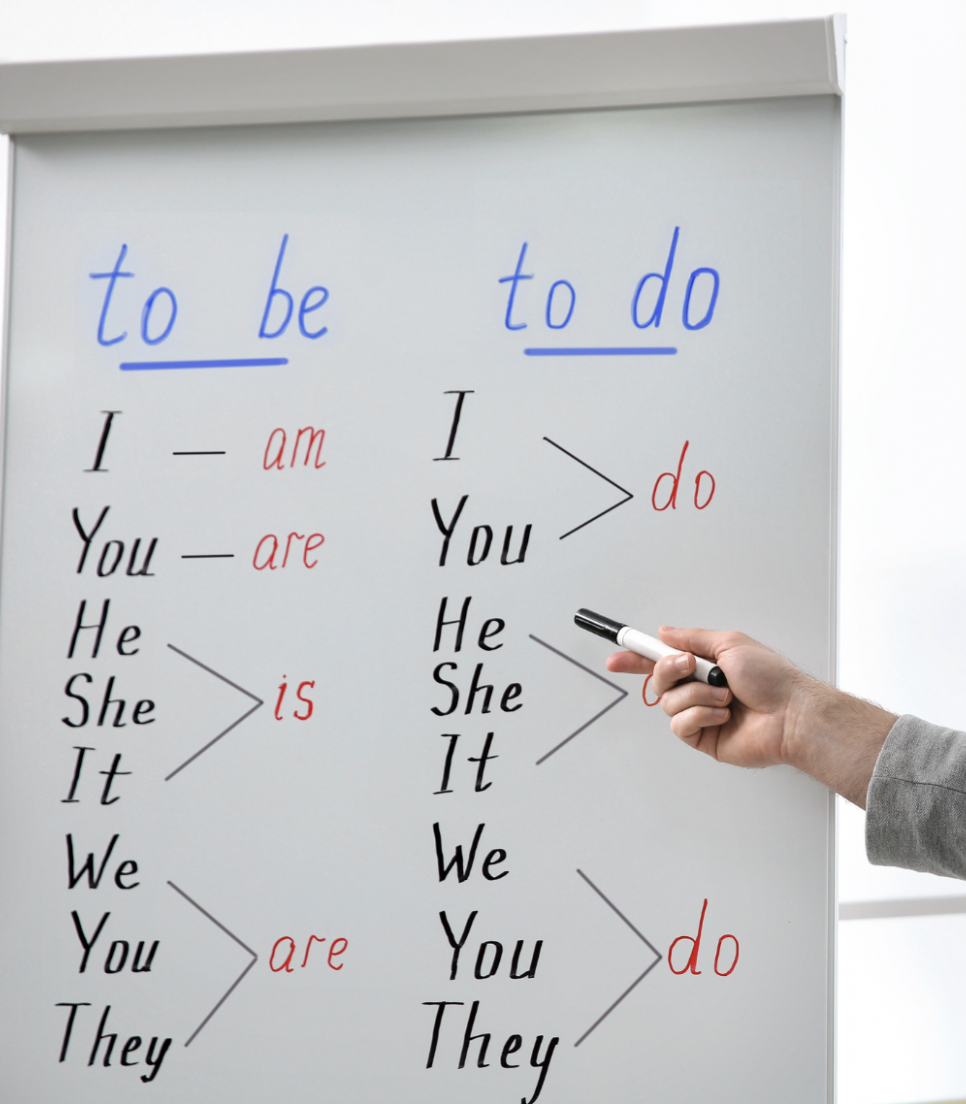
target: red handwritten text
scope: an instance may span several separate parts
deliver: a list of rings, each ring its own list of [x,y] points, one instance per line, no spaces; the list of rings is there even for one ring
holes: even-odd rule
[[[652,507],[661,513],[669,508],[676,510],[678,493],[682,475],[682,470],[690,442],[686,440],[679,457],[676,470],[661,473],[656,480],[652,493]],[[703,511],[710,504],[715,494],[716,482],[712,474],[706,470],[702,470],[695,476],[693,501],[696,508]],[[663,499],[663,504],[659,505],[659,496]],[[671,481],[669,485],[664,483],[665,479]]]
[[[284,568],[288,566],[293,540],[297,542],[293,563],[298,559],[297,541],[306,541],[301,556],[302,562],[307,569],[313,569],[319,561],[316,557],[309,563],[309,555],[323,544],[325,537],[319,533],[314,533],[307,536],[291,531],[284,543],[284,555],[279,555],[283,546],[276,534],[268,534],[259,541],[253,557],[253,566],[260,571],[268,568],[273,571],[280,567]]]
[[[683,935],[676,938],[669,947],[667,959],[669,967],[674,974],[681,975],[689,972],[694,975],[699,975],[703,972],[698,967],[698,962],[706,913],[708,906],[708,899],[704,899],[700,915],[696,936]],[[719,937],[714,960],[714,973],[719,976],[726,977],[733,973],[739,959],[739,943],[737,937],[731,934],[726,934]],[[691,943],[691,951],[685,963],[678,968],[674,965],[674,951],[679,943]],[[731,964],[725,969],[720,969],[729,960]],[[679,952],[678,963],[682,955]]]
[[[269,957],[269,967],[274,972],[293,972],[292,961],[297,948],[296,941],[289,936],[283,936],[276,941]],[[340,971],[345,963],[332,961],[344,953],[349,943],[344,937],[338,937],[330,943],[327,955],[327,964],[333,970]],[[326,938],[313,935],[308,936],[300,968],[305,968],[308,964],[310,951],[314,943],[324,944]]]
[[[306,687],[314,689],[315,681],[301,681],[296,691],[296,697],[301,704],[292,714],[295,718],[303,721],[307,720],[313,715],[314,701],[303,693]],[[281,711],[288,687],[286,680],[287,676],[283,674],[283,681],[278,687],[279,693],[275,709],[275,719],[280,721],[284,719]],[[299,711],[304,707],[304,712]]]
[[[309,426],[298,430],[288,458],[288,467],[296,468],[300,447],[305,437],[305,445],[303,466],[308,467],[313,447],[315,447],[314,468],[318,469],[325,465],[326,461],[321,460],[320,456],[326,431]],[[280,427],[273,430],[268,440],[263,457],[263,470],[277,469],[282,470],[287,466],[285,464],[288,438],[284,429]]]

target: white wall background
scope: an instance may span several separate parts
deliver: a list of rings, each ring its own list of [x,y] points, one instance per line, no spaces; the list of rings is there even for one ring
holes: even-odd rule
[[[849,19],[845,178],[844,369],[840,680],[843,687],[894,709],[966,729],[966,371],[966,4],[961,0],[842,0]],[[0,60],[20,60],[186,53],[607,30],[827,15],[835,0],[352,0],[154,0],[5,0],[0,6]],[[910,1104],[966,1096],[966,915],[848,921],[841,924],[839,1072],[840,1104]],[[870,867],[864,859],[862,813],[843,807],[840,892],[844,901],[963,893],[962,883]]]

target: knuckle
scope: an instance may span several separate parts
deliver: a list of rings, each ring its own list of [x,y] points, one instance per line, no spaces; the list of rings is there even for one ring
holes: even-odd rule
[[[686,709],[674,715],[671,726],[676,735],[683,739],[693,734],[701,726],[695,723],[692,709]]]
[[[674,681],[663,677],[656,669],[652,677],[651,685],[655,694],[659,695],[663,695],[673,687]]]
[[[704,685],[698,682],[688,683],[684,690],[691,705],[696,706],[705,704],[703,700],[704,696]]]

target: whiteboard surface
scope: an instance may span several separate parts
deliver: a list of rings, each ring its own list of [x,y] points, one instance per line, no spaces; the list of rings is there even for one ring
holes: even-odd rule
[[[585,604],[649,630],[660,624],[742,625],[820,677],[832,676],[839,107],[835,97],[578,114],[18,139],[16,157],[0,613],[0,911],[6,1005],[0,1079],[12,1100],[127,1101],[143,1091],[167,1101],[531,1101],[540,1071],[529,1063],[535,1037],[557,1038],[541,1100],[826,1100],[830,1065],[830,820],[828,791],[792,771],[744,772],[720,767],[669,738],[663,713],[641,709],[636,680],[599,679],[608,645],[574,629],[573,610]],[[675,227],[680,229],[660,327],[635,328],[630,305],[638,280],[665,267]],[[266,469],[274,429],[325,428],[319,462]],[[707,326],[687,330],[681,314],[689,273],[716,271],[721,287]],[[100,888],[69,887],[65,837],[99,856],[119,836]],[[171,334],[156,346],[141,339],[144,301],[163,286],[179,303]],[[447,859],[486,825],[467,881],[439,880],[432,825],[438,822]],[[103,970],[111,941],[160,943],[150,973]],[[122,362],[284,358],[282,366],[120,371]],[[457,1067],[464,1029],[475,1000],[490,1065]],[[692,935],[708,900],[696,974],[668,969],[668,947]],[[676,348],[674,355],[527,356],[526,348]],[[284,299],[262,318],[283,235],[289,236],[276,284],[294,295],[295,315],[278,338]],[[547,327],[546,295],[558,280],[576,289],[569,324]],[[94,622],[111,599],[98,658],[88,629],[66,659],[80,601]],[[87,1062],[106,1006],[118,1037],[110,1068]],[[544,941],[535,977],[508,977],[515,942]],[[458,930],[477,911],[454,981],[440,910]],[[149,577],[123,574],[133,540],[158,537]],[[495,688],[490,713],[463,710],[477,664]],[[174,1040],[151,1087],[141,1085],[144,1052],[151,1038]],[[460,652],[450,625],[432,650],[441,597],[450,619],[472,597]],[[302,538],[266,567],[267,534],[325,536],[311,553]],[[315,339],[298,333],[298,302],[309,287],[326,287],[329,299],[302,320]],[[84,974],[72,909],[88,933],[110,912]],[[110,677],[128,725],[95,724]],[[431,499],[447,521],[466,495],[444,566]],[[733,973],[715,973],[715,946],[729,934],[741,945]],[[505,948],[495,976],[473,977],[482,941]],[[99,579],[97,563],[107,540],[126,542],[122,567]],[[690,323],[707,316],[712,276],[696,276]],[[71,512],[87,527],[110,505],[86,563]],[[512,561],[525,525],[532,527],[524,564],[498,562],[507,525]],[[107,278],[127,244],[102,334],[96,341]],[[107,769],[122,754],[114,805],[99,804]],[[477,645],[484,620],[505,621],[496,651]],[[137,655],[119,656],[115,642],[124,626],[138,625]],[[445,1009],[432,1068],[426,1065],[438,1001],[463,1001]],[[165,778],[260,700],[264,703],[166,782]],[[310,682],[311,717],[296,719],[295,686]],[[139,1066],[120,1068],[121,1047],[143,1036]],[[687,440],[676,504],[659,511],[672,479]],[[714,499],[695,508],[699,472],[714,478]],[[136,700],[155,702],[149,726],[129,723]],[[488,731],[493,734],[482,793],[473,784]],[[451,695],[434,670],[460,687],[459,711],[440,717]],[[153,340],[165,324],[163,293],[146,325]],[[64,1062],[66,1003],[81,1002]],[[456,390],[468,393],[448,460]],[[570,294],[559,285],[549,317],[559,325]],[[650,280],[637,305],[643,322],[660,281]],[[255,963],[199,1033],[201,1022],[250,963]],[[91,700],[88,724],[64,685]],[[445,754],[457,733],[448,786],[441,785]],[[330,968],[325,951],[340,937],[348,946]],[[117,413],[95,470],[107,410]],[[89,747],[70,803],[79,745]]]

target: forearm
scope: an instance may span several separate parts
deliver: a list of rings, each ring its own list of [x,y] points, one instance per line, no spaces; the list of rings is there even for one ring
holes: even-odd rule
[[[788,703],[785,720],[784,758],[787,763],[808,774],[862,808],[866,808],[866,795],[880,751],[898,717],[875,705],[800,674]]]
[[[866,839],[868,858],[873,864],[897,866],[961,879],[966,878],[966,732],[940,727],[908,715],[899,718],[888,737],[877,762],[868,793]]]

